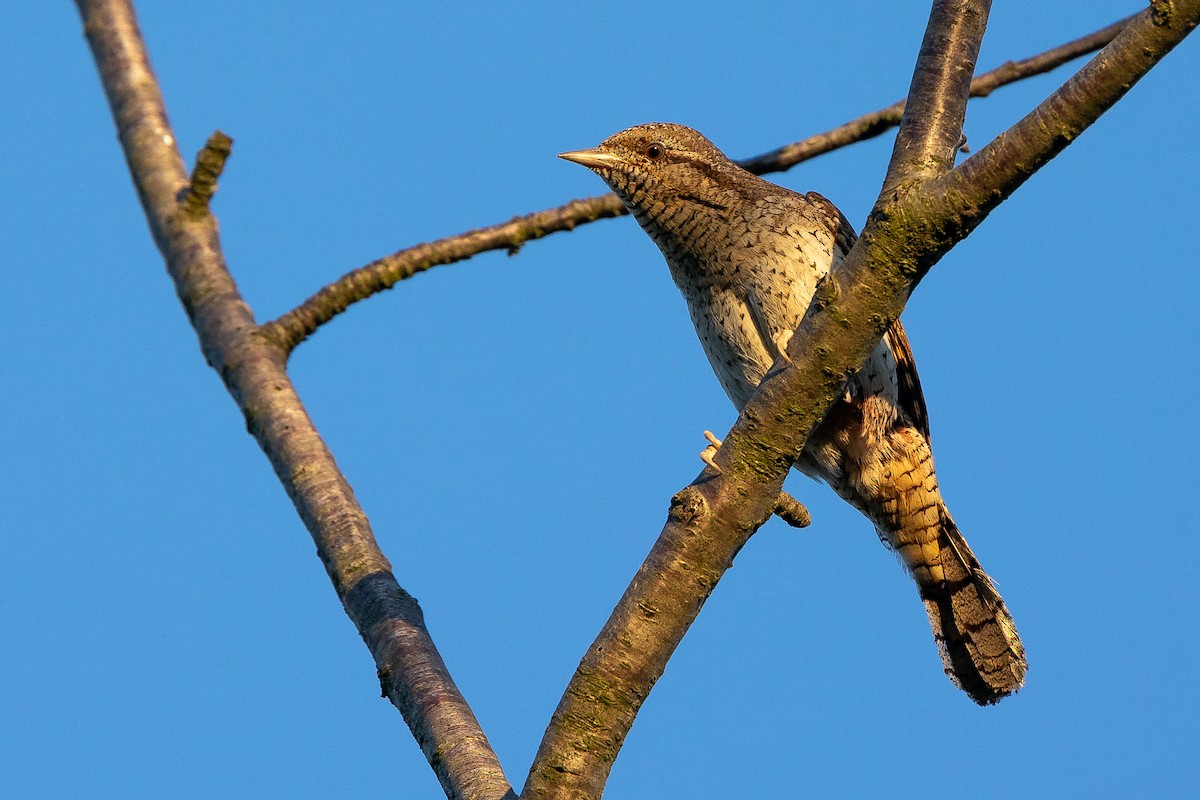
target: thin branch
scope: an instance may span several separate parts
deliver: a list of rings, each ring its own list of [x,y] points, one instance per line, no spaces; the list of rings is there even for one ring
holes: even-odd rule
[[[117,130],[150,226],[208,362],[218,371],[307,526],[340,600],[374,656],[384,691],[402,713],[449,797],[491,800],[512,795],[510,788],[480,726],[454,684],[430,638],[416,601],[395,582],[390,565],[378,548],[365,515],[308,416],[285,371],[286,352],[261,335],[223,260],[215,219],[203,210],[206,204],[192,192],[179,201],[180,193],[189,183],[129,0],[76,0],[115,120]],[[197,175],[220,172],[216,163],[198,165]]]
[[[902,184],[943,174],[953,167],[956,152],[959,148],[971,81],[992,0],[935,0],[916,63],[905,109],[881,192],[881,197],[895,193]]]
[[[263,325],[263,332],[289,352],[322,326],[355,303],[430,268],[467,259],[492,249],[513,252],[526,242],[597,220],[623,215],[627,212],[613,194],[607,194],[518,217],[508,222],[459,234],[409,248],[351,271],[304,301],[300,306]],[[878,136],[899,125],[906,103],[900,101],[825,132],[739,162],[755,175],[784,171],[800,163],[848,145]],[[971,96],[984,97],[1000,87],[1042,74],[1106,45],[1132,18],[1126,18],[1088,35],[1026,59],[1008,62],[972,80]]]
[[[715,456],[721,474],[705,474],[676,496],[661,536],[572,677],[540,746],[521,798],[599,798],[613,761],[636,715],[685,632],[740,549],[774,509],[783,478],[848,377],[857,370],[901,311],[912,289],[936,261],[983,219],[975,197],[998,201],[1012,191],[1009,174],[990,161],[996,151],[983,148],[976,167],[934,180],[878,204],[855,246],[840,265],[788,343],[787,358],[778,360],[752,397]],[[1051,131],[1077,127],[1098,116],[1110,104],[1089,102],[1080,92],[1091,88],[1111,97],[1111,87],[1131,85],[1200,21],[1200,0],[1175,0],[1142,13],[1081,72],[1080,84],[1060,98],[1062,106],[1047,108],[1040,120]],[[1041,147],[1047,159],[1061,142],[1051,136]],[[964,172],[980,184],[961,189]],[[954,179],[956,191],[942,192],[942,183]],[[997,142],[1019,138],[1011,131]]]
[[[1156,2],[1134,19],[1101,55],[1090,62],[1021,120],[967,160],[940,181],[941,188],[958,196],[956,203],[969,207],[982,218],[1079,135],[1132,88],[1133,84],[1164,56],[1197,24],[1193,10],[1197,3],[1189,2]]]
[[[758,175],[787,170],[799,163],[852,144],[879,136],[900,124],[906,103],[902,99],[889,106],[861,116],[828,131],[739,162],[744,168]],[[1108,44],[1132,20],[1130,16],[1085,36],[1025,59],[1008,62],[973,79],[971,86],[971,97],[986,97],[1000,87],[1049,72],[1075,59],[1098,50]]]
[[[508,222],[474,230],[408,248],[350,272],[320,290],[296,308],[262,326],[263,333],[289,352],[316,330],[354,303],[393,286],[400,281],[436,266],[458,262],[488,251],[506,250],[512,255],[527,241],[574,228],[578,225],[598,219],[623,215],[626,210],[614,194],[574,201],[561,206],[514,218]]]
[[[1131,15],[1099,30],[1053,49],[1023,60],[1007,62],[996,68],[973,79],[971,86],[971,97],[986,97],[997,88],[1023,78],[1048,72],[1069,61],[1100,49],[1113,40],[1136,15]]]

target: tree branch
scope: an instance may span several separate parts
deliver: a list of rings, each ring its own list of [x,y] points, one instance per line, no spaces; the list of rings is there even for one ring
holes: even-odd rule
[[[484,252],[504,249],[513,255],[526,241],[544,237],[552,233],[570,230],[581,224],[603,218],[619,216],[626,213],[622,203],[613,194],[581,200],[574,200],[564,205],[514,218],[508,222],[477,229],[405,249],[350,272],[320,290],[296,308],[263,325],[263,332],[289,352],[320,327],[354,303],[393,286],[400,281],[436,266],[468,259]]]
[[[612,764],[637,713],[677,645],[735,555],[770,514],[785,476],[811,431],[902,310],[913,288],[935,262],[987,214],[974,200],[983,196],[994,205],[1010,193],[1020,169],[1006,169],[991,160],[1020,135],[1024,121],[977,155],[976,167],[921,181],[909,191],[881,197],[854,248],[824,284],[786,350],[754,394],[716,455],[720,475],[704,474],[675,497],[662,534],[573,676],[540,746],[521,798],[599,798]],[[1097,117],[1119,93],[1114,87],[1130,86],[1195,26],[1200,14],[1200,0],[1176,0],[1145,11],[1080,73],[1084,85],[1068,90],[1038,118],[1051,131],[1076,128]],[[1043,163],[1071,139],[1044,135],[1037,159]],[[1078,93],[1090,85],[1106,98],[1097,103]],[[913,137],[940,146],[949,136]],[[956,191],[943,193],[941,183],[952,181]],[[978,183],[965,188],[966,174]]]
[[[874,138],[899,125],[906,105],[905,100],[900,100],[890,106],[868,113],[828,131],[739,162],[747,170],[759,175],[787,170],[799,163],[852,144]],[[986,97],[1000,87],[1049,72],[1070,61],[1104,47],[1130,22],[1132,15],[1085,36],[1025,59],[1007,62],[973,79],[970,91],[971,97]]]
[[[354,270],[318,291],[296,308],[263,325],[263,331],[289,352],[317,330],[353,304],[432,267],[457,262],[491,250],[517,251],[525,242],[601,219],[624,215],[627,211],[615,196],[609,193],[515,218],[508,222],[470,231],[408,248]],[[800,163],[848,145],[878,136],[899,125],[905,106],[904,100],[824,132],[738,163],[756,175],[784,171]],[[1129,22],[1129,17],[1100,30],[1027,59],[1009,62],[972,80],[971,96],[983,98],[999,87],[1048,72],[1069,61],[1103,47]]]
[[[480,726],[454,684],[430,638],[417,602],[396,583],[389,563],[377,547],[367,519],[310,420],[284,369],[286,354],[278,344],[261,335],[224,262],[215,220],[206,206],[223,161],[220,139],[200,160],[191,192],[179,193],[190,184],[166,116],[165,107],[129,0],[76,0],[113,114],[125,154],[152,232],[209,364],[218,371],[310,532],[339,598],[374,656],[384,691],[404,716],[449,797],[496,800],[512,793]]]
[[[955,203],[978,214],[977,224],[997,205],[1063,149],[1130,90],[1132,86],[1196,26],[1195,1],[1170,2],[1163,0],[1134,16],[1109,46],[1020,121],[960,165],[939,182],[940,188],[957,196]]]
[[[960,143],[972,76],[985,29],[992,0],[935,0],[916,64],[905,109],[881,193],[881,197],[895,193],[903,184],[943,174],[953,166]]]

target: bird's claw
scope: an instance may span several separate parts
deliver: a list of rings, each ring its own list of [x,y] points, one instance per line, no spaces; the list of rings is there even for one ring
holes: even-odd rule
[[[705,430],[703,433],[709,445],[702,450],[700,454],[700,459],[718,475],[722,472],[721,468],[715,463],[715,456],[723,441],[716,437],[711,431]]]
[[[776,348],[778,356],[790,365],[794,365],[793,360],[787,355],[787,347],[793,335],[793,331],[781,331],[774,339],[773,343]]]

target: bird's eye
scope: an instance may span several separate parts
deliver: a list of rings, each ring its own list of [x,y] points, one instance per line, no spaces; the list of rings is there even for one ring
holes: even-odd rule
[[[648,145],[645,151],[647,157],[652,160],[656,160],[662,155],[663,149],[661,145],[657,143],[653,143]]]

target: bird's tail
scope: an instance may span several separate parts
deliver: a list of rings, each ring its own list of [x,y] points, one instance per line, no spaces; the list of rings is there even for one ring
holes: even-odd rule
[[[1008,609],[948,512],[940,494],[927,439],[912,428],[892,431],[888,441],[891,457],[882,465],[885,479],[875,484],[874,502],[865,504],[883,539],[898,552],[916,581],[948,677],[980,705],[993,704],[1023,686],[1027,664],[1023,647]]]
[[[1002,599],[943,505],[939,504],[940,520],[935,559],[913,571],[947,675],[977,703],[987,706],[1018,690],[1023,684],[1027,667],[1024,650],[1011,616]]]

